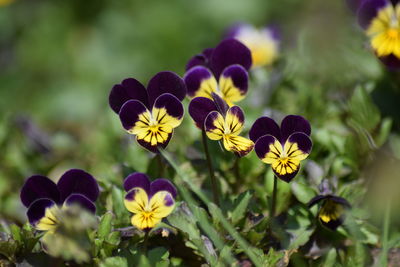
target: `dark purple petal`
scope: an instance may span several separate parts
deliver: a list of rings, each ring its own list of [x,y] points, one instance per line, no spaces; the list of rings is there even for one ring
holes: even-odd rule
[[[344,221],[344,217],[342,216],[335,220],[331,220],[327,223],[323,221],[320,218],[320,221],[324,226],[329,228],[334,231],[335,230],[341,225],[342,225]]]
[[[188,108],[189,112],[190,115],[195,122],[197,127],[201,129],[205,128],[204,127],[204,122],[208,114],[213,111],[217,111],[217,108],[215,104],[211,99],[203,97],[197,97],[193,99],[192,99],[190,103]]]
[[[136,139],[139,145],[140,145],[149,151],[153,153],[159,153],[158,147],[165,149],[169,143],[172,137],[173,133],[173,132],[167,137],[169,138],[162,143],[158,143],[158,146],[152,146],[150,143],[146,142],[143,140]]]
[[[175,204],[174,197],[171,195],[170,194],[166,194],[165,198],[164,199],[164,205],[167,206],[171,206]]]
[[[249,136],[252,141],[255,142],[261,137],[265,135],[271,135],[275,137],[276,139],[280,140],[280,129],[277,123],[272,119],[268,117],[264,116],[257,119],[252,126],[249,132]]]
[[[240,23],[236,23],[226,31],[225,38],[235,38],[243,28],[250,27],[252,26],[250,25],[245,23],[239,22]]]
[[[95,202],[98,197],[99,193],[99,188],[96,179],[90,174],[82,170],[78,169],[71,169],[63,174],[57,184],[60,192],[61,201],[63,201],[72,194],[76,193],[81,194],[85,196],[92,201]]]
[[[28,178],[21,190],[20,197],[21,201],[25,207],[29,207],[30,204],[36,200],[42,198],[47,198],[52,200],[57,203],[60,203],[60,194],[56,184],[48,178],[44,176],[39,175],[35,175]]]
[[[384,65],[388,68],[388,70],[392,71],[396,71],[400,70],[400,59],[395,56],[396,55],[391,54],[390,55],[383,57],[379,57],[379,58]]]
[[[333,195],[332,196],[331,194],[330,199],[333,201],[342,205],[346,208],[351,208],[351,204],[345,199],[341,197]]]
[[[311,133],[311,127],[309,123],[306,119],[301,116],[295,115],[289,115],[285,117],[281,123],[281,142],[284,143],[290,135],[296,132],[301,132],[309,136]]]
[[[27,211],[27,215],[29,222],[33,225],[35,225],[39,220],[45,216],[46,209],[52,207],[57,204],[55,202],[50,199],[44,198],[35,201],[30,205]]]
[[[136,123],[139,119],[139,115],[147,111],[147,108],[140,102],[136,100],[130,100],[123,105],[119,113],[119,115],[121,122],[123,126],[126,130],[130,130]]]
[[[357,14],[358,18],[358,21],[361,27],[365,29],[370,25],[371,21],[375,18],[379,11],[381,9],[385,7],[390,4],[392,4],[387,0],[367,0],[363,2],[358,10]]]
[[[208,132],[212,131],[218,128],[217,127],[215,124],[215,123],[220,115],[221,114],[217,111],[211,111],[207,116],[205,120],[204,127],[205,131]],[[220,129],[221,134],[223,134],[223,129]]]
[[[361,5],[365,0],[346,0],[348,6],[353,13],[356,13],[357,11]]]
[[[283,174],[285,175],[280,174],[273,169],[275,175],[280,179],[288,183],[296,176],[300,168],[297,168],[294,172],[290,173]]]
[[[255,143],[254,149],[257,155],[260,159],[264,159],[265,155],[270,152],[270,145],[275,143],[277,140],[278,139],[271,135],[265,135],[261,137],[257,139],[257,140]]]
[[[186,66],[186,71],[190,70],[192,67],[199,66],[209,67],[209,63],[211,56],[212,53],[214,49],[212,48],[207,48],[200,54],[198,54],[192,57],[188,62]]]
[[[321,201],[330,197],[330,195],[318,195],[314,197],[308,202],[307,206],[309,207],[312,207],[313,206]]]
[[[312,142],[308,135],[305,134],[301,132],[297,132],[289,136],[288,141],[291,143],[297,143],[299,149],[305,153],[308,154],[311,152],[312,144]]]
[[[246,70],[241,65],[235,64],[237,65],[231,65],[224,69],[221,75],[220,80],[220,82],[222,78],[228,79],[232,79],[233,84],[235,88],[220,88],[220,89],[225,95],[225,91],[230,90],[234,90],[238,89],[240,91],[241,95],[243,95],[247,93],[248,85],[248,74]],[[229,96],[229,93],[227,91],[226,96]]]
[[[187,89],[187,93],[189,97],[194,97],[199,90],[201,89],[201,85],[203,81],[205,81],[209,79],[215,79],[212,74],[210,70],[202,66],[197,66],[192,68],[185,74],[184,79]],[[206,90],[211,92],[217,89],[218,88],[209,88],[209,90]]]
[[[231,65],[238,64],[243,66],[247,71],[251,67],[252,63],[251,53],[249,49],[245,45],[238,41],[234,39],[226,39],[219,44],[214,50],[211,57],[211,68],[218,79],[220,75],[225,68]]]
[[[89,199],[85,196],[81,194],[72,194],[65,200],[64,204],[67,205],[78,205],[83,208],[89,211],[90,212],[95,213],[96,211],[96,207],[94,203]]]
[[[182,103],[173,95],[168,93],[164,93],[155,100],[154,107],[152,108],[156,108],[160,109],[165,108],[168,115],[180,120],[183,116],[184,112],[184,109]],[[155,116],[154,111],[153,114]]]
[[[168,180],[163,178],[160,178],[153,181],[150,186],[150,196],[152,196],[158,192],[161,191],[166,191],[168,192],[175,198],[177,194],[177,191],[174,185]]]
[[[122,81],[121,84],[116,84],[112,89],[109,96],[109,103],[110,107],[115,111],[113,112],[119,113],[120,110],[124,103],[130,100],[137,100],[141,102],[148,107],[148,98],[146,90],[144,86],[137,80],[132,78],[129,78]]]
[[[146,191],[147,194],[149,194],[150,190],[150,182],[149,178],[146,174],[137,172],[135,172],[126,177],[124,181],[124,190],[127,192],[136,187],[142,188],[142,189]]]
[[[182,78],[176,74],[172,72],[168,71],[164,71],[156,74],[149,82],[147,87],[147,91],[149,98],[149,103],[151,107],[156,99],[161,95],[165,93],[169,93],[175,96],[181,101],[185,98],[186,94],[186,86]]]
[[[218,95],[216,93],[212,93],[212,97],[216,107],[219,112],[224,116],[225,116],[227,111],[229,108],[228,104]]]

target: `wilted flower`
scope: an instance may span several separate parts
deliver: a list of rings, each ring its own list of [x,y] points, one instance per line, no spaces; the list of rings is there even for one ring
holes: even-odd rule
[[[62,175],[57,184],[45,176],[35,175],[28,178],[21,190],[20,197],[24,206],[28,208],[27,215],[30,223],[38,230],[51,232],[55,230],[59,223],[57,216],[60,208],[64,209],[69,206],[77,204],[90,212],[95,213],[96,207],[94,203],[98,197],[99,193],[99,188],[97,182],[93,176],[83,170],[75,169],[71,169]]]
[[[250,49],[252,57],[252,67],[260,67],[272,64],[278,56],[279,52],[279,43],[280,41],[277,32],[277,30],[271,27],[266,27],[258,29],[248,24],[240,24],[233,27],[228,33],[228,37],[234,38],[238,40],[244,44]]]
[[[366,33],[370,39],[370,43],[377,56],[390,68],[400,68],[400,0],[369,0],[362,3],[358,11],[359,24],[365,29]]]
[[[173,130],[181,124],[184,113],[184,109],[181,101],[185,98],[186,92],[186,87],[184,82],[179,76],[172,72],[165,71],[157,74],[148,82],[147,90],[138,80],[131,78],[125,79],[119,84],[114,85],[109,96],[109,102],[110,106],[119,116],[122,124],[128,133],[135,135],[138,143],[145,148],[152,152],[157,153],[159,147],[165,148],[168,144],[173,134]]]
[[[312,146],[312,142],[309,136],[311,133],[311,127],[308,121],[303,117],[295,115],[288,115],[281,121],[281,127],[272,119],[268,117],[262,117],[256,120],[249,132],[250,139],[255,142],[255,151],[257,155],[264,163],[271,164],[274,172],[277,177],[289,183],[293,179],[300,169],[300,161],[306,159],[311,151]]]
[[[142,173],[132,173],[124,180],[124,188],[127,193],[124,202],[126,208],[134,214],[131,219],[132,225],[142,230],[149,230],[154,227],[159,223],[173,211],[175,204],[174,200],[177,194],[176,189],[173,184],[166,179],[160,178],[150,182],[148,176]]]
[[[208,137],[212,140],[223,140],[223,143],[226,150],[234,152],[237,155],[241,157],[246,155],[253,150],[254,144],[252,141],[239,135],[243,129],[244,123],[244,114],[241,108],[237,106],[233,106],[229,108],[225,101],[220,98],[215,94],[213,94],[214,101],[203,97],[197,97],[193,99],[189,105],[189,113],[199,128],[204,129]]]
[[[318,217],[321,223],[325,226],[333,230],[334,230],[344,222],[345,216],[345,210],[351,208],[351,206],[347,200],[341,197],[333,195],[318,195],[309,201],[308,206],[311,207],[318,203],[322,201],[322,203],[318,213]]]
[[[219,44],[215,49],[208,49],[204,50],[203,54],[197,55],[192,58],[187,65],[187,71],[184,77],[188,92],[189,97],[206,97],[212,99],[211,93],[216,93],[230,105],[243,99],[247,93],[248,85],[248,76],[247,71],[251,66],[251,53],[247,47],[235,39],[226,39]]]

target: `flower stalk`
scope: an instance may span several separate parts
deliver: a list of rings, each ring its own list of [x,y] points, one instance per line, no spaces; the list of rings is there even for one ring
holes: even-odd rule
[[[218,184],[215,175],[214,170],[209,152],[208,146],[207,143],[207,139],[205,130],[202,130],[202,140],[204,151],[205,154],[210,177],[213,195],[213,199],[216,205],[219,205],[218,186]]]

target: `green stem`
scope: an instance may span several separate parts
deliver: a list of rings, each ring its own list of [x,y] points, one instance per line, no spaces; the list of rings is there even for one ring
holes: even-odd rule
[[[274,217],[275,216],[276,206],[277,189],[277,178],[278,177],[274,176],[273,188],[271,204],[270,209],[270,217]]]
[[[163,177],[164,175],[165,164],[162,161],[162,156],[159,154],[158,154],[154,157],[156,157],[158,168],[158,177]]]
[[[149,235],[150,231],[146,231],[144,236],[143,247],[144,254],[147,256],[148,242]]]
[[[215,203],[215,204],[219,205],[218,185],[214,172],[214,170],[209,152],[207,143],[207,139],[206,135],[205,130],[202,130],[202,140],[204,151],[206,158],[207,163],[209,172],[209,174],[211,181],[213,195],[213,199]]]
[[[381,260],[381,266],[386,267],[384,266],[388,266],[388,260],[389,244],[388,244],[390,225],[391,209],[391,205],[390,200],[387,200],[384,217],[383,220],[383,238],[382,243]]]
[[[242,180],[240,174],[240,164],[239,166],[240,161],[240,157],[236,157],[232,168],[235,179],[234,183],[233,184],[233,188],[235,193],[238,193],[240,188],[240,183]]]

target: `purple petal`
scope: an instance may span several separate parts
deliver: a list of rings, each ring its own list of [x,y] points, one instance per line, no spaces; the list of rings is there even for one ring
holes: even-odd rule
[[[153,181],[150,186],[150,196],[152,196],[158,192],[161,191],[166,191],[170,193],[173,197],[174,199],[177,195],[177,191],[174,185],[168,180],[163,178],[160,178]]]
[[[246,70],[241,65],[235,64],[237,65],[231,65],[224,69],[221,75],[220,80],[220,85],[225,83],[221,82],[222,79],[231,79],[233,83],[234,87],[226,87],[222,86],[220,89],[226,98],[228,99],[233,95],[235,91],[238,91],[238,94],[243,95],[247,94],[248,84],[248,74]]]
[[[198,54],[192,57],[188,62],[186,66],[186,71],[190,70],[193,67],[198,66],[202,66],[209,67],[209,63],[211,56],[212,53],[214,49],[212,48],[207,48],[200,54]]]
[[[265,157],[270,151],[270,145],[275,143],[277,140],[278,139],[271,135],[265,135],[261,137],[257,139],[257,140],[255,143],[254,149],[257,155],[261,160],[265,158]]]
[[[120,110],[124,103],[130,100],[137,100],[141,102],[148,107],[148,98],[146,90],[144,86],[137,80],[132,78],[129,78],[122,81],[121,84],[116,84],[112,89],[109,96],[109,103],[110,107],[115,111],[113,112],[119,113]]]
[[[197,97],[193,99],[192,99],[190,103],[188,108],[189,112],[190,115],[195,122],[197,127],[201,129],[205,128],[204,127],[204,122],[208,114],[213,111],[217,111],[217,108],[214,102],[208,98],[202,97]]]
[[[214,50],[211,57],[211,68],[218,79],[220,75],[225,68],[231,65],[238,64],[243,66],[247,71],[251,66],[252,62],[251,53],[249,49],[245,45],[238,41],[234,39],[226,39],[219,44]]]
[[[165,108],[167,114],[179,120],[183,117],[184,111],[184,109],[182,103],[173,95],[168,93],[164,93],[155,100],[154,107],[152,108],[156,108],[160,109]],[[155,116],[154,112],[153,110],[153,115]]]
[[[58,189],[59,188],[61,199],[63,201],[72,194],[76,193],[81,194],[85,196],[92,201],[95,202],[98,197],[99,193],[99,188],[97,182],[93,176],[86,172],[82,170],[78,169],[71,169],[63,174],[57,184]]]
[[[271,135],[275,137],[276,139],[280,140],[280,129],[277,123],[272,119],[268,117],[264,116],[257,119],[252,126],[249,133],[249,136],[252,141],[255,142],[261,137],[265,135]]]
[[[129,130],[134,127],[134,126],[139,119],[139,115],[146,112],[147,108],[140,102],[136,100],[130,100],[123,105],[119,113],[119,115],[121,122],[123,126],[126,130]]]
[[[318,195],[314,197],[308,202],[307,206],[310,207],[311,207],[315,205],[321,201],[329,197],[329,196],[322,195]]]
[[[301,132],[309,136],[311,133],[311,127],[309,123],[306,119],[301,116],[295,115],[289,115],[285,117],[281,123],[281,142],[284,143],[290,135],[296,132]]]
[[[150,190],[150,182],[149,178],[146,174],[137,172],[135,172],[126,177],[124,181],[124,190],[127,192],[136,187],[142,188],[142,189],[146,191],[147,194],[149,194]]]
[[[388,70],[392,71],[396,71],[400,70],[400,58],[397,58],[395,55],[391,54],[390,55],[383,57],[379,57],[379,58],[384,65],[388,68]]]
[[[140,145],[149,151],[153,153],[159,153],[158,147],[159,148],[165,149],[169,143],[172,137],[173,133],[172,131],[172,133],[168,135],[168,139],[166,140],[162,143],[158,143],[157,145],[153,146],[152,147],[151,143],[146,142],[143,140],[136,139],[139,145]]]
[[[225,37],[228,38],[235,38],[243,28],[252,27],[251,25],[241,22],[237,23],[236,23],[226,31]]]
[[[275,175],[280,179],[288,183],[296,176],[300,168],[300,165],[299,168],[297,168],[294,172],[290,173],[283,174],[285,175],[280,174],[273,169]]]
[[[46,209],[54,206],[57,205],[55,202],[50,199],[44,198],[35,201],[30,205],[27,211],[27,216],[30,223],[30,224],[35,225],[41,219],[45,216]]]
[[[214,93],[212,93],[212,97],[218,111],[224,116],[225,116],[227,111],[229,108],[228,104],[218,95]]]
[[[301,132],[297,132],[289,136],[288,141],[291,143],[297,143],[299,149],[305,153],[308,154],[311,152],[312,144],[312,142],[308,135],[305,134]]]
[[[20,197],[22,202],[25,207],[29,207],[35,200],[42,198],[47,198],[52,200],[57,203],[60,203],[60,194],[56,184],[48,178],[44,176],[39,175],[35,175],[28,178],[21,190]]]
[[[213,92],[218,88],[208,88],[209,86],[205,89],[201,86],[203,82],[207,82],[206,81],[211,79],[215,79],[213,75],[210,70],[202,66],[197,66],[192,68],[185,74],[184,79],[187,89],[187,93],[189,97],[195,97],[199,90],[204,90],[204,91],[209,93],[211,98],[211,92]]]
[[[182,78],[176,74],[172,72],[168,71],[164,71],[156,74],[149,82],[147,87],[147,91],[149,98],[149,103],[151,107],[156,99],[161,95],[165,93],[169,93],[175,96],[181,101],[185,98],[186,94],[186,86]]]
[[[341,197],[333,195],[332,196],[331,194],[330,199],[333,201],[342,205],[347,208],[351,208],[351,204],[345,199]]]
[[[81,194],[72,194],[65,200],[64,204],[67,205],[74,205],[76,204],[90,212],[95,213],[96,211],[96,207],[94,203],[89,199],[85,196]]]
[[[381,9],[391,4],[388,0],[367,0],[363,2],[358,10],[357,14],[358,18],[358,21],[361,27],[365,29],[368,28],[371,22],[377,15],[380,9]]]

